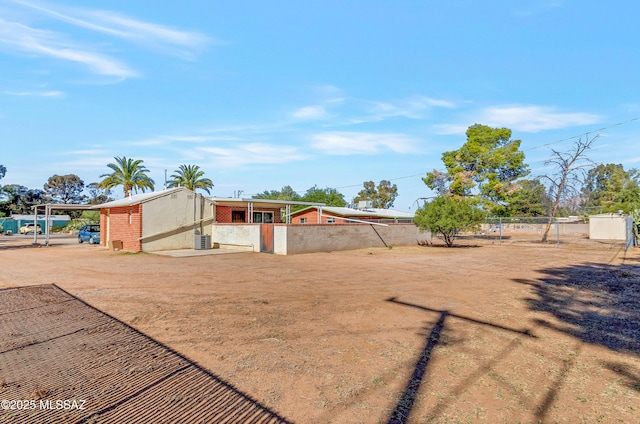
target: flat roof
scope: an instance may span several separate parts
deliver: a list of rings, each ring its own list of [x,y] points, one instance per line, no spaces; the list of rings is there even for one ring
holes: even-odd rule
[[[309,202],[285,200],[271,199],[238,198],[230,198],[210,197],[208,198],[218,205],[229,206],[242,205],[250,203],[257,204],[263,207],[281,207],[289,205],[316,206],[325,207],[324,203]]]

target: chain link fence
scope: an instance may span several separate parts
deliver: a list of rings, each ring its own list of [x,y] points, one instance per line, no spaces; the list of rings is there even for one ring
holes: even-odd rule
[[[577,217],[563,218],[556,218],[550,221],[548,217],[526,217],[512,218],[496,217],[486,219],[474,233],[465,235],[465,238],[490,240],[496,243],[503,244],[542,242],[543,236],[547,233],[546,242],[550,244],[554,243],[558,244],[563,243],[577,242],[589,239],[589,222]]]

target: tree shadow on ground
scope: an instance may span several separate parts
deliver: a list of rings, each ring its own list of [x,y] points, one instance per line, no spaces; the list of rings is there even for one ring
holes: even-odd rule
[[[536,280],[514,279],[518,283],[530,286],[535,297],[526,299],[531,310],[549,313],[560,322],[550,322],[540,319],[538,324],[572,335],[587,343],[604,346],[614,351],[626,353],[640,353],[640,266],[631,264],[617,265],[598,263],[586,263],[567,267],[549,268],[538,270],[544,275]]]

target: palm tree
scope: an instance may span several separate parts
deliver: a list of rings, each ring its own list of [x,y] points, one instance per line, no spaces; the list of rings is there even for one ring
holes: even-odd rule
[[[168,187],[184,187],[190,190],[194,191],[199,188],[210,194],[210,190],[214,185],[212,181],[208,178],[203,178],[204,174],[197,165],[180,165],[178,170],[175,170],[168,182]]]
[[[142,164],[143,160],[135,160],[124,157],[114,157],[117,163],[109,163],[107,166],[113,170],[113,173],[100,175],[103,180],[98,183],[98,187],[109,190],[118,185],[122,185],[125,197],[130,196],[133,189],[137,193],[138,188],[143,192],[147,189],[154,190],[154,181],[146,174],[150,171]]]

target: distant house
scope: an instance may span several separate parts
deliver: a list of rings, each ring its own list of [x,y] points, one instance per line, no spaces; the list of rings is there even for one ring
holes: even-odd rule
[[[342,224],[370,222],[387,223],[413,223],[414,214],[389,209],[373,208],[360,209],[344,207],[322,206],[313,206],[294,212],[291,216],[291,224]]]

